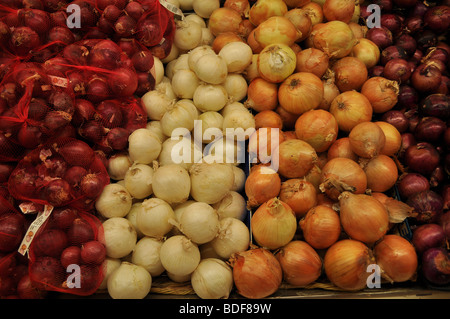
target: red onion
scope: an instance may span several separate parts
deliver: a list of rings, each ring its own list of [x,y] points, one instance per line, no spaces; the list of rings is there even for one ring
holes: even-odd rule
[[[413,15],[409,17],[408,17],[405,22],[405,31],[408,32],[413,35],[422,30],[423,30],[424,26],[423,18],[419,16]]]
[[[430,116],[431,117],[425,117],[420,120],[415,129],[414,134],[418,142],[423,141],[432,143],[440,140],[447,128],[447,126],[445,122],[439,118]]]
[[[95,235],[92,226],[88,222],[81,218],[77,218],[69,228],[67,232],[68,239],[70,244],[73,245],[79,246],[84,243],[93,240]]]
[[[127,1],[125,0],[96,0],[95,3],[97,7],[101,10],[103,10],[109,5],[114,5],[120,9],[121,10],[123,10],[125,8]]]
[[[77,246],[69,246],[63,250],[60,257],[60,261],[63,266],[66,270],[69,265],[74,264],[79,265],[81,261],[81,248]]]
[[[112,128],[117,127],[122,125],[123,121],[123,117],[120,105],[116,100],[106,100],[101,102],[97,105],[96,110],[98,114],[98,118],[97,118],[104,127],[108,128]]]
[[[27,8],[43,10],[44,8],[44,7],[43,3],[39,0],[23,0],[22,2],[23,8]]]
[[[445,181],[446,177],[446,173],[443,165],[438,165],[433,171],[430,176],[430,186],[433,187],[433,188],[438,186]]]
[[[410,35],[406,33],[404,33],[395,38],[395,45],[404,49],[408,55],[408,56],[412,56],[415,52],[417,48],[417,44],[415,38]]]
[[[423,1],[418,1],[415,5],[410,11],[410,16],[416,16],[422,18],[427,11],[429,7],[422,2]]]
[[[422,256],[422,272],[426,280],[433,284],[440,286],[444,286],[450,284],[450,258],[449,253],[446,249],[442,248],[429,248]]]
[[[66,172],[64,176],[64,180],[68,182],[71,187],[75,187],[77,188],[80,186],[81,180],[87,173],[87,171],[84,167],[78,166],[71,166]]]
[[[380,65],[376,65],[368,70],[368,74],[370,78],[371,77],[383,76],[384,68],[384,66]]]
[[[436,149],[433,145],[427,142],[420,142],[415,145],[408,147],[405,152],[405,162],[409,169],[424,175],[429,175],[437,166],[439,164],[440,158],[439,154]]]
[[[45,34],[49,31],[50,27],[50,17],[48,13],[42,10],[34,9],[23,9],[19,11],[19,17],[23,20],[24,26],[31,28],[33,30],[39,34]]]
[[[393,36],[390,30],[382,26],[379,28],[370,28],[366,34],[366,38],[372,41],[373,42],[382,50],[387,47],[393,44]]]
[[[81,259],[84,263],[89,264],[101,264],[104,260],[106,256],[106,249],[104,245],[100,242],[95,240],[94,241],[90,241],[85,243],[81,246]]]
[[[41,43],[39,36],[35,31],[28,27],[23,26],[15,28],[11,33],[11,39],[10,41],[12,46],[12,50],[16,53],[21,56],[26,56],[32,50],[38,47]]]
[[[22,277],[18,283],[17,288],[17,293],[20,299],[45,299],[48,294],[49,293],[45,290],[40,289],[36,288],[29,275],[30,274],[27,274],[23,276]]]
[[[28,118],[33,120],[40,121],[44,118],[46,113],[48,110],[47,103],[44,99],[32,98],[28,106]]]
[[[45,230],[34,239],[31,248],[39,255],[43,255],[58,258],[63,250],[67,247],[68,243],[67,235],[64,231],[57,229],[49,229]]]
[[[43,125],[46,131],[50,134],[62,128],[67,125],[71,122],[72,117],[69,113],[62,111],[48,111],[43,121]]]
[[[0,252],[10,252],[17,249],[22,240],[25,233],[24,220],[20,214],[16,213],[4,213],[0,218]]]
[[[55,42],[62,47],[71,43],[75,42],[75,37],[71,30],[66,27],[60,26],[55,26],[49,30],[47,35],[47,39],[48,43]]]
[[[137,43],[136,39],[132,38],[131,39],[127,38],[120,38],[117,42],[122,52],[124,52],[127,56],[131,58],[134,54],[140,50],[140,48],[138,44]]]
[[[122,10],[117,7],[116,5],[112,4],[107,6],[106,6],[104,10],[103,9],[102,17],[103,17],[110,22],[115,22],[122,13]]]
[[[408,55],[405,49],[401,47],[396,45],[386,47],[381,53],[380,60],[381,65],[386,65],[387,62],[395,58],[407,59]]]
[[[126,6],[124,9],[125,12],[136,21],[138,21],[141,17],[144,12],[144,8],[143,7],[139,1],[130,1]]]
[[[384,121],[392,125],[401,133],[403,133],[407,131],[409,127],[409,121],[404,114],[404,113],[398,110],[390,110],[388,111],[382,115],[382,121]]]
[[[119,46],[110,40],[101,40],[90,50],[89,57],[89,63],[90,65],[110,70],[116,69],[119,66],[121,57],[121,51]]]
[[[419,255],[423,254],[427,250],[431,248],[444,246],[445,242],[445,234],[442,226],[432,223],[430,224],[420,225],[413,231],[412,242],[415,247]]]
[[[383,73],[384,77],[391,80],[397,81],[403,83],[409,80],[409,79],[411,75],[411,70],[407,60],[399,58],[394,58],[386,63]]]
[[[437,193],[431,190],[426,190],[421,192],[414,194],[409,197],[406,202],[409,206],[413,207],[415,212],[418,214],[415,218],[418,222],[423,223],[434,223],[438,221],[443,212],[443,198]]]
[[[59,148],[58,153],[65,159],[67,163],[74,166],[78,166],[87,167],[91,164],[94,159],[95,155],[93,151],[88,144],[79,140],[73,139],[63,145]]]
[[[57,90],[53,91],[49,97],[48,101],[54,110],[59,111],[63,111],[71,115],[71,116],[74,114],[75,110],[73,99],[67,92],[63,91],[55,91]]]
[[[450,126],[448,126],[444,134],[444,142],[447,149],[447,150],[450,149]]]
[[[440,84],[442,75],[438,67],[432,62],[427,62],[418,66],[414,71],[411,76],[411,82],[415,89],[423,93],[428,93],[436,91]]]
[[[449,55],[450,55],[447,50],[441,47],[433,47],[428,49],[425,55],[425,59],[428,60],[439,60],[443,62],[445,64],[447,64],[449,60]]]
[[[136,71],[143,72],[147,72],[153,67],[154,61],[152,54],[148,51],[144,51],[142,50],[137,52],[133,55],[131,59],[134,67]]]
[[[433,116],[447,120],[450,116],[449,96],[442,94],[430,94],[424,98],[424,99],[420,104],[420,111],[426,116]]]
[[[439,219],[439,224],[443,229],[447,239],[448,241],[450,238],[450,211],[446,211],[443,215],[442,213],[440,220]],[[447,194],[445,197],[447,197],[447,199],[448,200],[444,201],[446,209],[448,209],[449,205],[448,199],[448,195],[450,190],[450,185],[446,185],[446,186],[444,189],[444,195]]]
[[[68,182],[62,179],[54,179],[48,183],[44,189],[44,197],[47,202],[51,205],[57,207],[66,205],[73,199],[71,195],[71,188]]]
[[[403,200],[407,200],[411,196],[417,193],[430,189],[430,185],[428,179],[422,175],[417,173],[410,172],[402,176],[399,180],[398,184],[397,184],[400,195]]]
[[[79,135],[89,141],[93,142],[97,142],[101,141],[103,137],[106,133],[107,132],[105,128],[98,122],[94,120],[91,120],[87,122],[81,125],[81,126],[78,130]]]
[[[382,12],[388,12],[392,11],[394,6],[393,1],[394,0],[374,0],[376,1],[372,1],[372,3],[377,4],[380,8]]]
[[[71,63],[75,64],[86,65],[88,62],[89,51],[88,50],[85,46],[78,44],[70,44],[66,46],[65,46],[63,50],[63,54],[64,58],[70,60],[70,62],[66,61],[60,61],[63,63],[67,64]]]
[[[116,34],[120,37],[125,37],[125,38],[133,36],[135,32],[137,23],[131,16],[125,15],[121,15],[116,21],[114,25],[114,27]]]
[[[67,27],[67,20],[68,16],[66,12],[62,10],[60,11],[58,11],[49,13],[51,22],[51,25],[56,26],[60,26]]]
[[[20,129],[17,135],[17,139],[19,144],[28,149],[33,149],[43,142],[44,141],[42,131],[37,127],[29,125],[23,125]]]
[[[128,138],[130,134],[129,130],[128,130],[124,128],[118,127],[110,130],[107,135],[107,141],[109,146],[115,150],[125,150],[128,144]]]
[[[437,43],[438,39],[435,33],[429,29],[425,29],[423,30],[417,34],[416,39],[418,47],[420,50],[425,51],[429,48],[431,47],[435,47]]]
[[[55,208],[52,212],[49,223],[54,227],[62,230],[66,230],[68,227],[72,225],[73,221],[77,218],[78,214],[76,209],[64,207],[62,208]]]
[[[9,163],[0,163],[0,184],[5,183],[8,181],[9,177],[14,170],[16,166],[15,164]]]
[[[156,20],[149,19],[145,19],[139,22],[136,29],[136,39],[145,46],[150,47],[158,44],[162,40],[161,28]]]
[[[108,82],[111,89],[114,93],[121,97],[132,96],[135,92],[138,86],[138,80],[137,75],[135,71],[128,68],[119,68],[114,71],[114,75],[113,75],[108,78]]]
[[[2,275],[0,282],[0,296],[9,296],[14,294],[16,290],[15,283],[13,279],[14,278],[3,276]]]
[[[99,30],[100,31],[105,34],[108,35],[112,36],[114,33],[115,32],[113,23],[109,21],[104,17],[100,17],[98,21],[97,26]]]
[[[395,35],[401,31],[402,27],[402,21],[398,15],[393,13],[390,13],[386,14],[382,14],[380,18],[381,27],[382,26],[388,29],[392,32],[393,35]]]
[[[424,21],[428,28],[432,30],[437,33],[443,33],[449,29],[450,25],[450,7],[441,5],[443,6],[438,6],[432,7],[425,13],[424,17]]]
[[[415,6],[418,1],[419,0],[393,0],[394,4],[401,8],[407,8]]]
[[[29,168],[19,168],[14,170],[11,174],[8,183],[8,187],[11,194],[16,194],[21,196],[21,198],[35,198],[36,194],[36,182],[38,178],[37,170],[33,167]]]
[[[39,289],[47,290],[52,287],[61,287],[66,273],[60,262],[57,258],[46,256],[42,257],[38,257],[34,262],[30,263],[29,272],[30,277],[34,285]]]
[[[90,101],[83,99],[76,99],[74,103],[75,109],[74,115],[72,120],[74,125],[79,126],[84,122],[90,120],[94,118],[94,114],[96,113],[94,104]]]
[[[87,198],[94,199],[98,197],[101,193],[103,189],[104,186],[101,178],[96,174],[86,174],[82,179],[80,184],[80,188],[82,192]]]

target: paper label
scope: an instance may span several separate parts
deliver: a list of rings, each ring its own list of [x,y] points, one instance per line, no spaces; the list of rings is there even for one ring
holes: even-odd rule
[[[20,254],[25,255],[28,251],[30,245],[36,234],[51,214],[53,210],[53,206],[48,205],[44,205],[44,210],[38,213],[36,218],[35,219],[31,224],[26,232],[21,244],[20,245],[18,251]]]
[[[175,15],[182,20],[184,19],[184,15],[181,9],[172,4],[167,2],[168,1],[163,0],[159,0],[160,4]]]
[[[60,77],[51,75],[48,75],[49,79],[50,78],[52,85],[60,87],[67,88],[69,85],[69,80],[65,78]]]

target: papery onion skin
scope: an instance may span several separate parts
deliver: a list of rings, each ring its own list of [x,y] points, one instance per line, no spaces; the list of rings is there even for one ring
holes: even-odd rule
[[[277,291],[282,281],[282,269],[277,259],[269,250],[262,248],[256,248],[232,255],[231,263],[233,268],[233,280],[238,293],[243,296],[250,299],[259,299],[267,297],[271,295]]]
[[[390,234],[383,237],[383,239],[375,245],[373,252],[376,260],[381,269],[381,275],[392,283],[395,282],[404,282],[413,279],[413,277],[416,273],[418,265],[418,257],[414,247],[408,240],[398,235]]]
[[[322,51],[318,49],[312,48],[307,48],[307,49],[300,51],[296,54],[297,59],[296,60],[296,72],[310,72],[320,77],[324,75],[326,71],[329,66],[329,57]]]
[[[331,207],[319,204],[308,211],[304,217],[299,222],[299,226],[301,229],[306,242],[314,248],[317,249],[324,249],[328,248],[338,240],[341,234],[341,226],[339,216]]]
[[[353,127],[349,134],[349,139],[352,150],[359,156],[365,158],[371,158],[378,155],[384,146],[385,144],[385,136],[383,131],[376,123],[372,122],[362,122]]]
[[[245,193],[248,199],[247,203],[248,207],[256,207],[262,204],[268,200],[274,197],[278,196],[281,188],[281,180],[279,175],[276,171],[269,167],[265,167],[264,165],[251,167],[250,173],[247,178],[245,184]]]
[[[389,215],[384,205],[372,196],[363,194],[353,194],[349,192],[343,192],[339,198],[341,224],[344,230],[352,239],[361,241],[369,245],[373,244],[384,236],[389,229]]]
[[[298,240],[294,240],[289,243],[280,249],[275,255],[279,262],[283,271],[283,277],[286,282],[297,287],[304,287],[312,283],[318,279],[322,272],[322,261],[316,251],[306,242]]]
[[[450,264],[449,260],[450,258],[448,250],[444,248],[435,247],[427,250],[422,256],[422,272],[424,276],[427,280],[433,284],[440,286],[444,286],[450,284]]]
[[[317,154],[313,147],[306,142],[298,139],[291,140],[288,140],[281,143],[278,148],[278,163],[273,163],[278,165],[278,170],[279,174],[287,178],[295,178],[304,177],[310,170],[318,160]]]
[[[418,226],[413,232],[412,243],[417,251],[418,255],[422,255],[426,251],[431,248],[436,247],[443,247],[446,241],[444,229],[439,224],[429,223],[431,224],[426,224]]]
[[[348,24],[344,22],[335,20],[327,22],[321,27],[311,32],[313,46],[318,49],[322,50],[330,56],[330,58],[334,58],[338,59],[349,55],[352,49],[357,42],[357,40]]]
[[[330,160],[337,157],[343,157],[348,158],[356,162],[359,158],[359,156],[355,154],[352,150],[350,146],[349,138],[347,137],[341,137],[336,140],[329,148],[327,152],[327,160]]]
[[[315,188],[313,184],[305,180],[299,179],[288,179],[281,184],[281,189],[279,195],[280,200],[284,202],[290,206],[298,218],[303,217],[309,210],[317,205],[317,193]]]
[[[390,124],[386,122],[382,121],[378,121],[374,123],[376,123],[382,130],[385,136],[385,144],[380,151],[380,154],[391,156],[395,156],[400,150],[402,146],[402,140],[401,135],[397,128]]]
[[[367,80],[361,87],[361,93],[367,97],[372,106],[374,113],[384,113],[392,109],[396,105],[398,100],[399,86],[396,81],[391,81],[382,77],[372,77]]]
[[[367,280],[370,274],[367,270],[367,267],[371,264],[375,263],[371,250],[363,243],[359,241],[351,239],[345,239],[337,242],[330,247],[326,252],[324,258],[324,270],[327,277],[333,284],[342,289],[348,291],[355,291],[364,289],[367,284]]]
[[[281,43],[272,43],[274,44],[269,44],[262,49],[258,56],[257,62],[259,74],[264,80],[274,83],[280,83],[287,79],[295,71],[296,65],[296,54],[288,45]]]
[[[339,129],[345,132],[350,132],[353,127],[362,122],[371,121],[373,112],[373,109],[371,105],[369,100],[362,94],[356,91],[347,91],[338,95],[332,102],[329,110],[335,117],[338,123]]]
[[[347,92],[345,91],[355,90],[359,91],[364,83],[367,81],[368,75],[368,71],[366,66],[359,58],[347,56],[338,60],[333,64],[331,68],[335,75],[335,83],[341,92]]]
[[[367,178],[367,187],[375,192],[385,192],[392,188],[396,184],[398,177],[398,169],[396,164],[394,160],[388,156],[381,154],[375,157],[374,157],[365,163],[363,168],[366,174]]]

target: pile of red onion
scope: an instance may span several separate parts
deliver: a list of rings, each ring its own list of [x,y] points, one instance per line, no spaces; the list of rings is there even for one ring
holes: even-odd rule
[[[449,245],[450,237],[448,222],[449,218],[449,209],[450,131],[448,126],[450,117],[449,99],[450,85],[448,67],[450,59],[450,48],[447,43],[447,35],[450,24],[450,9],[448,1],[441,2],[413,0],[388,0],[376,2],[381,4],[381,28],[373,28],[367,33],[367,37],[379,46],[381,52],[380,63],[370,70],[369,74],[377,74],[399,83],[398,101],[394,108],[380,115],[382,120],[394,125],[401,134],[402,147],[397,156],[404,172],[398,180],[397,185],[401,199],[414,209],[417,216],[409,219],[413,233],[412,241],[420,258],[423,277],[430,283],[436,285],[448,285],[450,281]],[[362,5],[362,17],[367,18],[370,12]]]

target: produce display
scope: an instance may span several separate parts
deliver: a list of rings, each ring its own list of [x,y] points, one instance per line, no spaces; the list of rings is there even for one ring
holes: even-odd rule
[[[403,282],[445,291],[450,285],[449,147],[449,73],[450,49],[447,40],[450,18],[449,1],[395,0],[360,1],[348,0],[4,0],[0,1],[0,299],[30,299],[57,298],[60,293],[85,298],[95,295],[111,299],[145,299],[160,291],[157,286],[163,283],[168,298],[181,287],[199,299],[225,299],[233,295],[250,299],[269,298],[282,289],[324,289],[358,293],[373,284],[374,276],[387,289]]]

